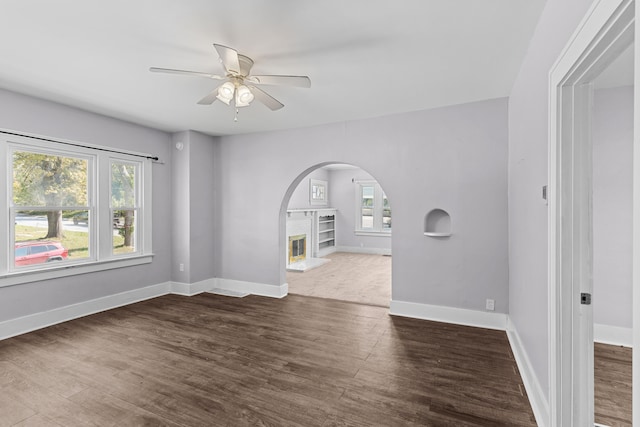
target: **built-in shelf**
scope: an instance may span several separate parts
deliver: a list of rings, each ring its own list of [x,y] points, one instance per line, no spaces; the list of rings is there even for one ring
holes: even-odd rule
[[[426,236],[435,237],[448,237],[452,235],[452,233],[448,233],[430,232],[424,232],[425,237]]]
[[[317,221],[317,253],[320,257],[328,255],[336,250],[335,235],[335,219],[336,209],[331,209],[329,210],[319,211]]]
[[[431,237],[448,237],[452,235],[451,219],[449,213],[442,209],[433,209],[425,215],[424,226],[424,235]]]

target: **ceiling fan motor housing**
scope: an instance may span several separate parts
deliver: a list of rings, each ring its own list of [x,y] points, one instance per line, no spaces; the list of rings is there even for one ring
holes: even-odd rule
[[[240,68],[240,72],[239,74],[244,77],[248,76],[253,65],[254,65],[254,61],[250,58],[244,55],[238,54],[238,60]]]

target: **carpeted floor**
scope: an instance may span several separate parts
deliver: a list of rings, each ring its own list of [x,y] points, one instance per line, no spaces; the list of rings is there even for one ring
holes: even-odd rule
[[[289,293],[294,294],[347,301],[367,304],[388,307],[391,299],[391,256],[337,252],[327,256],[331,261],[319,267],[302,273],[298,272],[287,272],[287,281],[289,285]]]

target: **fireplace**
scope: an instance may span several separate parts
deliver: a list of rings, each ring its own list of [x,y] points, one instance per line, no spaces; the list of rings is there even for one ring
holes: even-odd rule
[[[299,235],[289,236],[289,264],[296,262],[306,260],[306,234]]]

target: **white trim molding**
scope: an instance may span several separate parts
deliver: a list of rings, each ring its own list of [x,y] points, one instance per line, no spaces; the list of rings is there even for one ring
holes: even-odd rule
[[[210,292],[216,289],[229,291],[229,295],[236,295],[253,294],[267,297],[284,298],[288,292],[288,284],[275,285],[216,278],[212,278],[190,284],[178,282],[166,282],[74,304],[50,310],[0,322],[0,340],[6,339],[67,321],[157,297],[169,294],[174,294],[184,296],[193,296],[205,292]]]
[[[514,325],[510,317],[507,315],[507,326],[506,331],[509,342],[525,388],[538,426],[543,427],[548,426],[549,414],[549,403],[539,382],[524,346]]]
[[[180,282],[171,282],[171,293],[184,296],[191,296],[196,295],[203,292],[207,292],[215,288],[216,284],[216,278],[208,279],[202,281],[189,284]]]
[[[594,341],[599,343],[624,347],[633,348],[633,329],[625,327],[613,326],[595,323],[594,326]]]
[[[246,293],[256,295],[277,298],[282,298],[288,295],[288,284],[286,283],[279,285],[275,285],[253,282],[249,282],[229,279],[217,278],[215,288],[220,289],[242,293]]]
[[[592,193],[591,106],[593,91],[592,81],[634,41],[635,6],[633,0],[595,0],[593,4],[551,69],[549,75],[549,127],[548,174],[549,207],[548,226],[549,400],[549,425],[553,427],[594,425],[593,305],[581,304],[581,293],[592,293],[593,242],[592,235]],[[639,378],[634,370],[634,402],[640,401]],[[638,221],[634,221],[634,254],[639,244]],[[634,266],[634,297],[638,288],[637,262]],[[633,411],[635,424],[640,424],[640,414],[637,403]],[[637,163],[634,167],[634,189],[638,178]],[[638,197],[634,194],[634,213],[637,208]],[[633,146],[638,147],[637,131]],[[635,81],[639,71],[636,67]]]
[[[67,321],[104,311],[153,298],[171,293],[172,282],[163,283],[120,293],[78,303],[1,322],[0,323],[0,340],[9,338]]]
[[[391,255],[391,248],[372,248],[368,247],[346,246],[336,246],[336,252],[357,253],[361,254],[384,255]]]
[[[488,312],[459,308],[424,304],[392,300],[390,306],[389,314],[393,315],[442,322],[505,331],[507,324],[507,315],[502,313]]]

